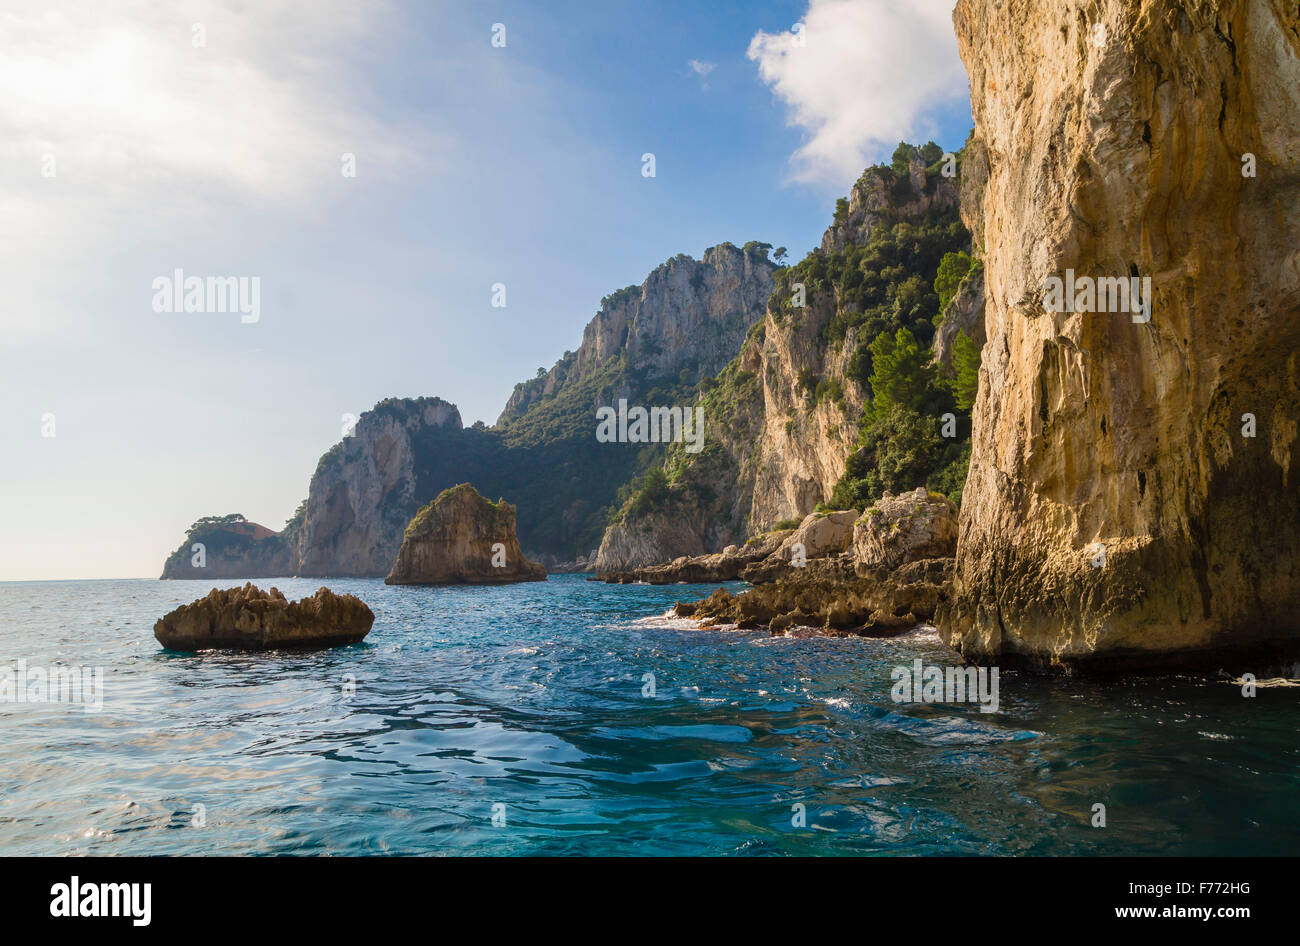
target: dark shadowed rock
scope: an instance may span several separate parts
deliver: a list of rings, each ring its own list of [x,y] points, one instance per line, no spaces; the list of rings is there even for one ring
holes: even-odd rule
[[[524,556],[516,535],[516,512],[514,506],[503,501],[493,503],[483,498],[471,484],[464,483],[444,491],[432,502],[419,511],[409,524],[395,563],[386,580],[386,584],[495,584],[546,580],[546,568]]]
[[[154,629],[155,636],[165,648],[181,651],[212,649],[256,650],[321,648],[356,643],[364,639],[373,625],[374,614],[365,603],[353,595],[338,595],[323,587],[310,597],[290,603],[274,586],[268,593],[247,582],[242,588],[213,589],[206,597],[173,610],[157,622]]]

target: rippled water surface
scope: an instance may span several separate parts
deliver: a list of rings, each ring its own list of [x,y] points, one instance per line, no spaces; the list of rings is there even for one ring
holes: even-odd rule
[[[182,655],[163,651],[152,636],[152,623],[165,612],[207,592],[207,584],[139,580],[0,584],[0,663],[104,667],[102,712],[61,704],[0,703],[0,852],[8,854],[1103,854],[1292,854],[1300,840],[1300,688],[1263,688],[1253,700],[1228,683],[1176,677],[1096,681],[1001,674],[999,713],[983,715],[975,705],[896,704],[890,700],[891,669],[913,662],[952,663],[953,657],[930,630],[891,640],[768,637],[765,632],[690,629],[662,616],[675,600],[706,595],[712,586],[610,586],[556,575],[550,581],[494,588],[390,588],[375,580],[330,580],[333,590],[360,595],[376,613],[375,628],[363,644],[314,654]],[[270,581],[292,598],[315,592],[319,580]],[[1092,807],[1106,805],[1106,828],[1091,827]],[[642,696],[647,673],[654,675],[655,695]]]

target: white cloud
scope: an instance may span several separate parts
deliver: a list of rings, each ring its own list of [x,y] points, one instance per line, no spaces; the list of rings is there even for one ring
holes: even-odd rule
[[[932,111],[963,100],[970,88],[958,54],[951,18],[952,0],[810,0],[800,38],[791,32],[755,34],[747,56],[758,63],[759,75],[787,106],[789,123],[807,130],[807,139],[792,157],[795,180],[841,186],[856,179],[864,167],[892,151],[899,140],[913,140],[933,134]]]
[[[332,73],[339,42],[366,32],[356,4],[299,0],[274,4],[240,4],[231,2],[50,4],[39,0],[10,6],[0,19],[6,39],[0,66],[0,86],[10,91],[0,99],[0,133],[6,160],[25,161],[34,173],[45,154],[54,154],[61,177],[93,177],[97,194],[133,191],[136,186],[221,189],[221,197],[286,200],[302,196],[313,171],[351,141],[376,135],[376,126],[348,100],[346,72]],[[194,46],[194,24],[203,26],[205,46]]]
[[[429,136],[398,128],[375,116],[357,50],[367,50],[380,24],[390,27],[394,13],[389,3],[356,4],[346,0],[281,0],[275,3],[246,3],[239,0],[117,0],[109,5],[91,0],[11,0],[0,15],[4,47],[0,63],[0,205],[7,207],[0,230],[5,265],[25,273],[20,312],[0,313],[0,338],[39,334],[67,315],[58,299],[74,262],[84,282],[90,262],[102,258],[106,247],[130,245],[160,231],[176,239],[208,229],[237,209],[305,208],[339,180],[342,153],[354,152],[364,174],[408,172],[423,166]],[[202,44],[196,44],[196,23],[202,27]]]
[[[710,73],[716,69],[716,63],[692,59],[688,61],[688,66],[692,71],[701,81],[701,90],[706,91],[710,88],[705,80]]]

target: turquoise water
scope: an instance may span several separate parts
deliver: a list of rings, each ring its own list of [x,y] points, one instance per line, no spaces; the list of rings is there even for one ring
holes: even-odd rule
[[[9,854],[1034,854],[1292,854],[1300,841],[1300,688],[1264,688],[1251,700],[1226,683],[1179,677],[1094,681],[1001,674],[999,713],[982,714],[975,705],[897,704],[890,700],[891,670],[920,656],[928,664],[954,660],[931,630],[892,640],[768,637],[764,632],[697,630],[662,615],[676,599],[702,596],[714,586],[611,586],[555,575],[549,581],[494,588],[390,588],[375,580],[330,580],[330,588],[362,596],[377,614],[374,630],[361,645],[312,654],[182,655],[162,651],[151,634],[157,616],[208,591],[206,583],[142,581],[0,583],[0,667],[45,664],[103,667],[103,709],[89,713],[68,704],[0,703],[0,853]],[[270,581],[292,598],[315,591],[319,580]],[[1089,824],[1095,803],[1106,805],[1106,828]],[[654,673],[655,695],[642,696],[646,673]],[[795,804],[804,805],[805,826],[795,827]]]

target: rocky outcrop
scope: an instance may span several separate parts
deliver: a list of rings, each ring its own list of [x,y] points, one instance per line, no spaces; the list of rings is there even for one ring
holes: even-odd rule
[[[593,565],[598,574],[633,571],[671,560],[700,557],[708,554],[709,543],[706,534],[709,520],[700,516],[683,517],[676,510],[671,514],[625,518],[607,527],[605,531]]]
[[[298,574],[306,576],[379,576],[387,573],[401,544],[403,530],[427,494],[421,487],[422,464],[419,454],[463,427],[457,407],[437,397],[408,400],[391,399],[360,415],[353,432],[322,458],[311,481],[305,521],[300,535]]]
[[[741,545],[729,545],[721,552],[692,557],[682,556],[670,562],[631,570],[600,573],[595,580],[611,583],[633,583],[642,582],[651,584],[706,583],[739,580],[746,568],[769,557],[778,551],[789,536],[793,534],[792,530],[779,530],[754,537]]]
[[[357,643],[364,639],[373,625],[374,615],[365,603],[353,595],[338,595],[323,587],[310,597],[290,603],[274,586],[266,593],[249,583],[240,588],[213,589],[206,597],[173,610],[157,622],[154,629],[155,636],[165,648],[178,651],[194,651],[210,649],[259,650],[322,648]]]
[[[935,360],[946,368],[952,368],[953,346],[960,331],[970,338],[981,349],[987,341],[985,325],[985,287],[982,266],[973,272],[964,280],[944,311],[943,317],[937,328],[934,343]]]
[[[403,541],[391,571],[385,579],[386,584],[498,584],[546,580],[546,568],[525,558],[516,535],[515,507],[503,501],[493,503],[485,499],[470,484],[465,483],[444,491],[416,514],[406,529]]]
[[[854,510],[843,510],[827,513],[815,513],[808,515],[797,528],[786,535],[784,539],[769,555],[747,566],[741,573],[741,579],[756,584],[773,581],[784,576],[797,576],[803,563],[810,559],[837,556],[851,549],[854,525],[859,514]]]
[[[895,571],[855,566],[847,555],[815,560],[798,569],[790,569],[786,576],[757,586],[737,595],[720,588],[702,602],[677,602],[675,614],[699,620],[702,628],[724,623],[746,628],[767,627],[775,636],[799,627],[810,627],[827,633],[893,637],[930,619],[947,596],[953,559],[917,561]]]
[[[845,472],[846,459],[859,448],[860,422],[869,392],[861,369],[864,350],[880,320],[862,322],[856,302],[846,300],[841,285],[853,285],[852,277],[832,279],[828,274],[854,253],[862,253],[879,228],[949,218],[954,232],[962,231],[956,210],[960,184],[926,163],[922,149],[911,147],[901,178],[886,166],[867,169],[843,203],[817,250],[800,265],[781,272],[762,319],[750,332],[737,358],[700,395],[706,414],[706,448],[702,454],[682,459],[680,472],[666,500],[643,514],[625,515],[607,529],[597,567],[603,570],[632,570],[683,556],[697,557],[787,520],[806,517],[831,495]]]
[[[854,561],[861,566],[894,569],[915,560],[954,557],[958,535],[958,510],[955,504],[940,494],[930,493],[922,486],[914,491],[895,497],[888,492],[854,524],[852,536]]]
[[[824,233],[820,246],[822,253],[831,253],[849,244],[867,244],[873,231],[882,224],[889,224],[937,210],[944,210],[956,206],[959,194],[959,178],[930,174],[920,148],[912,147],[907,163],[907,180],[899,180],[879,167],[868,169],[853,186],[842,209],[838,210],[834,220]]]
[[[771,544],[771,553],[743,568],[740,577],[755,586],[737,595],[721,589],[700,603],[678,602],[675,613],[700,620],[703,627],[724,623],[748,627],[768,627],[775,634],[807,626],[827,632],[890,636],[932,619],[941,603],[948,601],[957,529],[955,506],[945,498],[922,489],[897,497],[888,495],[860,519],[855,511],[811,515],[799,526]]]
[[[611,404],[619,397],[636,397],[638,386],[632,378],[682,380],[691,385],[714,375],[735,357],[750,327],[760,319],[773,286],[774,264],[768,258],[768,244],[752,243],[741,248],[727,242],[707,249],[698,261],[682,253],[655,268],[641,286],[630,286],[603,298],[599,310],[585,328],[581,345],[536,379],[517,384],[497,423],[502,426],[524,414],[532,405],[561,396],[621,360],[629,376],[618,378],[600,403]],[[587,405],[594,413],[597,403]]]
[[[247,520],[240,514],[203,519],[192,526],[185,541],[165,562],[160,579],[212,580],[269,576],[289,576],[295,574],[297,563],[297,531],[301,520],[293,519],[281,533]]]
[[[988,177],[979,197],[988,311],[971,465],[963,499],[953,603],[940,617],[943,637],[970,658],[1007,664],[1132,669],[1191,666],[1259,671],[1262,662],[1300,650],[1300,477],[1294,477],[1300,403],[1300,11],[1294,3],[1259,0],[959,0],[954,17],[962,55],[970,72],[976,134],[988,151]],[[1150,277],[1149,320],[1139,313],[1044,304],[1046,279]]]

